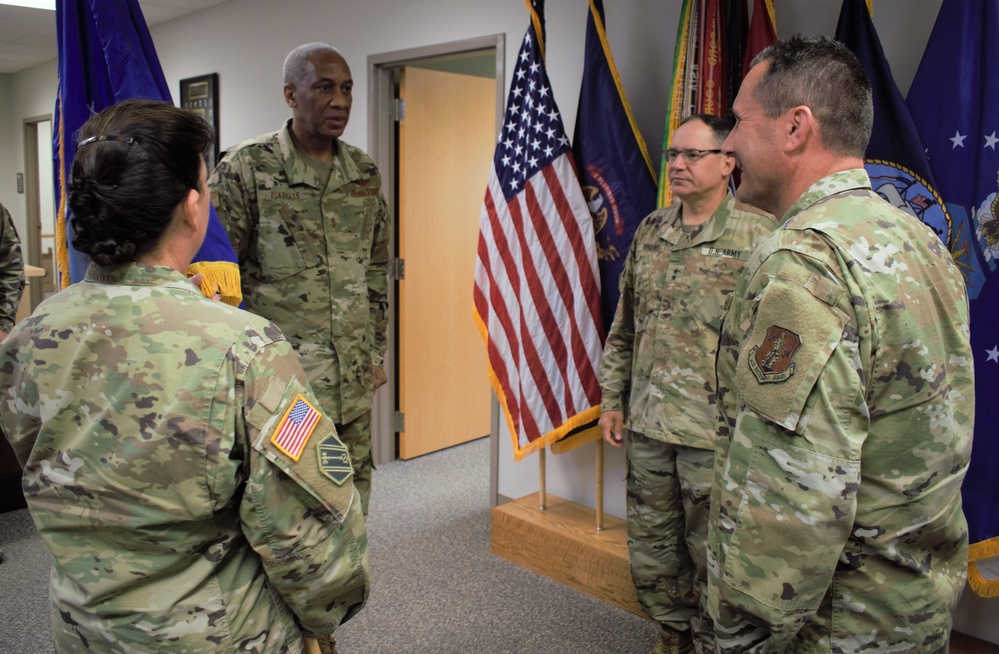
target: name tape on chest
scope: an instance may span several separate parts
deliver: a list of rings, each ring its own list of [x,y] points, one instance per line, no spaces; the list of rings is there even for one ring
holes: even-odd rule
[[[297,462],[301,455],[315,427],[323,415],[299,393],[275,430],[270,441],[277,449]]]

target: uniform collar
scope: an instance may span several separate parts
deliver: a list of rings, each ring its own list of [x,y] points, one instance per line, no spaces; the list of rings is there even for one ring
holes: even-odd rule
[[[292,119],[289,118],[278,134],[279,147],[284,161],[285,174],[290,185],[303,184],[319,190],[332,191],[357,180],[361,179],[361,171],[342,141],[338,139],[334,141],[334,156],[332,169],[328,183],[320,178],[316,172],[299,153],[296,147],[291,134],[291,125]]]
[[[200,294],[199,290],[187,279],[185,275],[169,267],[133,262],[115,266],[101,266],[91,261],[87,270],[84,281],[99,284],[104,284],[128,286],[167,286]]]
[[[714,241],[721,237],[724,233],[728,218],[731,214],[735,207],[736,199],[729,189],[724,200],[709,219],[700,225],[700,229],[691,241],[684,245],[693,246]],[[661,238],[675,245],[684,243],[682,215],[679,204],[671,219],[664,226],[661,232]]]
[[[796,216],[827,197],[847,191],[871,189],[871,181],[865,169],[850,169],[828,175],[820,179],[811,185],[788,210],[780,221],[782,225],[787,223]]]

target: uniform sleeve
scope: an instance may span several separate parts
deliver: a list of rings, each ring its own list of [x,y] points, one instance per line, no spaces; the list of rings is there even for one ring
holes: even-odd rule
[[[252,192],[242,174],[237,152],[231,152],[218,165],[208,181],[212,201],[221,222],[230,239],[240,264],[246,260],[255,227],[257,212],[256,192]]]
[[[245,377],[243,435],[249,452],[246,490],[240,506],[241,521],[250,545],[259,555],[271,585],[295,614],[304,633],[310,635],[328,634],[361,609],[369,593],[370,577],[366,535],[359,496],[353,485],[351,465],[347,449],[337,436],[332,420],[322,412],[287,341],[280,341],[264,347],[252,360]]]
[[[741,337],[731,380],[723,378],[719,361],[719,384],[725,383],[734,397],[736,421],[727,450],[719,449],[709,544],[709,607],[716,624],[719,652],[795,652],[794,635],[815,615],[827,593],[854,523],[860,479],[861,453],[869,421],[865,401],[856,322],[846,289],[819,261],[803,255],[781,251],[767,258],[750,283],[747,303],[727,320],[736,320]]]
[[[635,252],[638,248],[632,247],[629,251],[619,281],[619,299],[614,318],[604,346],[598,374],[602,394],[601,403],[601,411],[623,411],[628,398],[632,373],[632,361],[634,341],[634,317]],[[640,233],[634,238],[637,242]]]
[[[0,331],[9,332],[13,327],[25,283],[24,266],[19,239],[9,212],[0,204]]]
[[[367,273],[368,296],[372,321],[372,364],[383,366],[387,350],[388,308],[388,282],[387,275],[389,255],[388,230],[388,208],[383,195],[379,193],[379,201],[374,223],[374,230],[371,256]]]

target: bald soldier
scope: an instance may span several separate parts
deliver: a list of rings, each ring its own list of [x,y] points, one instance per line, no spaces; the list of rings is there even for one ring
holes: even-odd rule
[[[825,37],[796,37],[775,43],[756,58],[734,102],[736,125],[725,143],[743,171],[738,196],[780,217],[781,227],[761,243],[746,266],[723,326],[717,362],[720,423],[709,537],[709,609],[715,624],[717,652],[947,652],[953,609],[965,584],[968,536],[959,493],[971,450],[974,409],[973,376],[965,280],[934,231],[873,193],[863,161],[873,122],[871,89],[862,66],[845,46]]]
[[[754,245],[777,225],[772,217],[736,200],[727,187],[735,160],[720,148],[730,129],[728,122],[708,114],[688,117],[674,133],[667,155],[670,187],[679,202],[647,216],[637,230],[622,273],[620,299],[601,362],[602,414],[599,422],[606,441],[616,447],[624,446],[625,420],[628,424],[627,453],[628,462],[627,507],[630,564],[638,598],[644,611],[661,625],[661,636],[654,653],[691,652],[695,635],[706,651],[713,647],[710,625],[697,607],[704,591],[708,501],[712,479],[715,424],[714,391],[714,361],[721,318],[737,278]]]
[[[287,57],[284,66],[284,97],[293,114],[281,130],[246,141],[230,149],[209,180],[214,205],[237,253],[246,308],[275,322],[293,345],[324,410],[335,420],[337,433],[348,446],[365,515],[369,504],[371,477],[371,411],[374,391],[387,380],[382,366],[387,346],[387,311],[388,214],[378,170],[368,154],[340,140],[351,116],[353,81],[348,63],[334,47],[317,42],[296,47]]]

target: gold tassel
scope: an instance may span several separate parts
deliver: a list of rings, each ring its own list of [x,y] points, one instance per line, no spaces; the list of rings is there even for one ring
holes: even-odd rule
[[[189,265],[187,271],[189,277],[197,273],[202,273],[200,289],[205,296],[211,298],[216,294],[220,295],[221,300],[233,306],[238,306],[242,300],[239,269],[236,263],[224,261],[200,261]]]
[[[549,447],[554,454],[563,454],[584,445],[602,440],[602,433],[598,425],[574,434],[570,435],[552,443]]]

